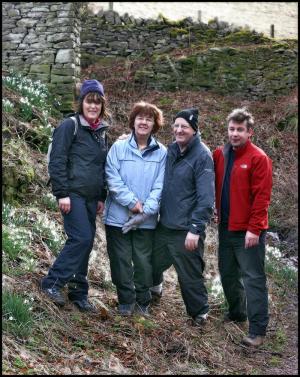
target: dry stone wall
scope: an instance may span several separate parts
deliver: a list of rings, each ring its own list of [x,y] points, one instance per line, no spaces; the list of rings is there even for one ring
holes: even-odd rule
[[[177,21],[172,21],[165,18],[149,19],[135,18],[126,14],[121,16],[113,11],[101,11],[96,15],[83,10],[82,3],[51,2],[3,2],[2,7],[3,14],[2,47],[2,67],[6,69],[11,68],[22,71],[29,76],[46,83],[56,96],[61,96],[62,104],[61,111],[69,112],[72,108],[75,92],[75,84],[80,78],[80,68],[107,57],[122,57],[126,59],[134,59],[144,56],[150,57],[150,64],[136,72],[135,79],[137,85],[141,84],[147,87],[164,90],[174,90],[181,88],[196,90],[215,90],[221,93],[233,93],[251,98],[262,98],[269,96],[284,94],[298,84],[298,49],[296,41],[273,41],[254,31],[246,30],[215,19],[208,23],[196,22],[189,18]],[[180,51],[184,48],[203,47],[203,52],[186,57],[172,58],[170,53],[175,50]],[[247,46],[244,48],[233,47],[239,45]]]
[[[162,17],[156,20],[136,18],[127,14],[120,16],[116,11],[100,11],[95,15],[89,15],[85,21],[85,27],[81,34],[81,45],[82,65],[86,66],[97,61],[97,57],[112,57],[116,56],[130,59],[134,59],[140,56],[148,56],[150,64],[135,72],[135,84],[151,89],[162,90],[176,90],[181,88],[189,90],[213,90],[221,94],[231,94],[246,98],[258,99],[285,94],[298,85],[298,48],[296,40],[283,41],[270,39],[257,32],[234,26],[216,19],[212,20],[207,24],[200,22],[196,22],[189,18],[178,21],[172,21]],[[203,52],[175,57],[170,53],[176,49],[179,53],[183,48],[199,49]]]
[[[172,91],[180,89],[205,91],[211,90],[223,95],[231,94],[242,98],[261,99],[287,94],[298,85],[298,48],[296,42],[282,43],[266,45],[258,45],[253,48],[234,47],[226,46],[209,48],[203,51],[188,56],[172,57],[165,54],[152,59],[151,63],[135,72],[135,84],[151,89]]]
[[[206,40],[216,35],[220,37],[224,37],[232,32],[240,30],[239,28],[217,20],[213,20],[208,24],[200,22],[194,22],[191,17],[178,21],[174,21],[168,20],[162,17],[158,19],[149,19],[135,18],[126,14],[120,16],[116,11],[99,11],[96,15],[90,14],[84,22],[85,26],[81,34],[81,50],[82,54],[93,54],[97,56],[103,56],[107,57],[120,56],[128,57],[133,56],[160,54],[169,52],[176,49],[189,47],[198,41],[202,38]]]
[[[2,7],[2,66],[5,70],[10,68],[21,71],[30,77],[37,79],[47,84],[52,92],[62,97],[62,111],[69,111],[74,98],[74,83],[79,80],[80,70],[80,23],[78,15],[79,7],[77,3],[47,2],[3,2]]]

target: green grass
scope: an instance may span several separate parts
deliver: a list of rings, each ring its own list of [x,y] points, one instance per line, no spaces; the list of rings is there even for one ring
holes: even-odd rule
[[[4,291],[2,298],[2,326],[4,330],[18,337],[25,338],[31,334],[32,330],[33,322],[33,318],[32,314],[30,310],[30,306],[20,295],[6,291]]]
[[[269,257],[269,258],[266,262],[265,268],[266,274],[269,274],[279,287],[283,288],[296,289],[298,285],[298,274],[297,270],[295,270],[288,266],[283,265],[283,263],[279,260],[273,257]]]
[[[14,260],[21,255],[22,251],[23,253],[26,248],[26,246],[28,239],[28,234],[20,229],[16,232],[12,234],[8,227],[4,226],[3,228],[2,237],[2,250],[6,253],[10,260]]]

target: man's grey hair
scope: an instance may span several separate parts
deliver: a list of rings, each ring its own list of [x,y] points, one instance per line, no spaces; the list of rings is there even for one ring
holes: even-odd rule
[[[248,109],[244,107],[245,108],[239,108],[235,109],[229,114],[227,118],[227,122],[233,121],[237,123],[242,123],[245,121],[246,121],[246,125],[248,130],[254,126],[254,119],[252,115],[248,110]]]

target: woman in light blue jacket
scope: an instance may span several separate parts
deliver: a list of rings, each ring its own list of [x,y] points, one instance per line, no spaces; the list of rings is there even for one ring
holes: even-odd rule
[[[105,202],[104,221],[106,229],[107,247],[110,263],[112,281],[116,285],[119,305],[118,309],[119,315],[131,315],[135,309],[139,314],[148,315],[148,308],[151,298],[149,289],[152,285],[152,268],[151,261],[153,236],[157,221],[165,168],[166,148],[153,137],[163,123],[163,114],[155,105],[144,102],[139,102],[134,105],[129,118],[129,126],[132,130],[131,136],[124,140],[119,140],[114,143],[108,153],[105,170],[109,193]]]

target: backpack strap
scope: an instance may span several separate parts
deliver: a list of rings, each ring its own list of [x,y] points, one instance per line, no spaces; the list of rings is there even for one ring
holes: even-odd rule
[[[69,116],[70,120],[71,118],[75,126],[74,129],[73,138],[73,142],[78,130],[78,120],[76,115],[72,115],[74,116]],[[49,145],[47,155],[47,163],[49,166],[50,159],[50,155],[52,148],[52,141]],[[50,176],[46,184],[46,186],[49,186],[50,182]],[[52,135],[53,137],[53,132]]]
[[[74,116],[69,117],[73,120],[75,126],[74,131],[74,136],[76,136],[78,129],[78,120],[76,115]]]

